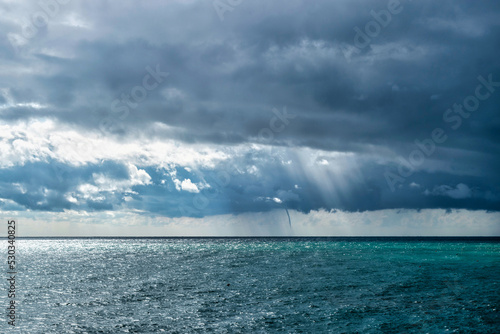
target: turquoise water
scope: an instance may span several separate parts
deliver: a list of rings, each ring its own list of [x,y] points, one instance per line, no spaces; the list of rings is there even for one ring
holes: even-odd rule
[[[23,239],[18,241],[20,267],[17,281],[18,323],[17,330],[21,333],[254,333],[426,333],[500,333],[499,307],[500,239],[448,239],[276,238],[175,238],[170,239]],[[3,293],[0,302],[6,305],[7,299]],[[3,318],[1,327],[8,328]]]

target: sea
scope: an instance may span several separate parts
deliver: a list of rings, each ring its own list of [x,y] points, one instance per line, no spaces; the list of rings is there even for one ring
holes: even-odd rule
[[[7,325],[7,280],[0,299],[4,313],[0,323],[0,333],[284,333],[500,333],[500,238],[354,238],[333,237],[329,238],[26,238],[17,240],[16,297],[16,326]]]

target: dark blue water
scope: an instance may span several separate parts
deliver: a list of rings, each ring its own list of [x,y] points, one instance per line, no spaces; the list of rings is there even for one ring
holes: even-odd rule
[[[500,239],[302,238],[175,238],[167,239],[19,239],[18,301],[20,316],[17,329],[20,333],[196,333],[357,333],[500,333],[499,307]],[[6,305],[7,299],[4,293],[0,302]],[[2,329],[7,328],[7,323],[1,322]]]

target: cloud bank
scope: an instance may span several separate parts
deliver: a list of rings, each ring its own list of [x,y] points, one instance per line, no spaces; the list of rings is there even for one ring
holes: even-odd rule
[[[498,111],[500,103],[500,3],[460,1],[272,1],[167,1],[100,3],[71,0],[50,0],[39,3],[2,1],[0,7],[0,93],[0,210],[7,212],[132,212],[149,217],[203,217],[265,213],[284,207],[304,214],[325,210],[341,210],[347,212],[407,209],[480,210],[494,213],[500,210],[500,115]]]

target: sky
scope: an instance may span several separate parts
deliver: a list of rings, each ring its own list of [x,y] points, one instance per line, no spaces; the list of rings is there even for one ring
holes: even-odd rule
[[[21,235],[43,236],[140,235],[500,235],[500,1],[456,1],[257,0],[83,1],[74,0],[0,1],[0,217],[18,220]]]

